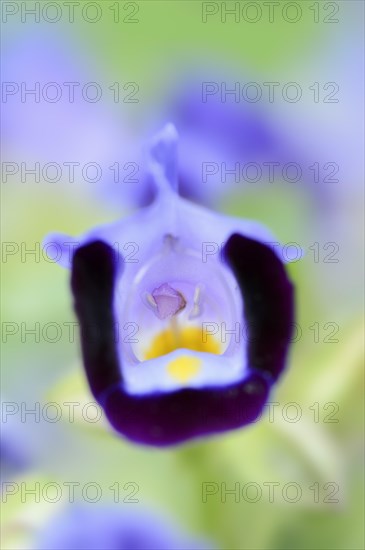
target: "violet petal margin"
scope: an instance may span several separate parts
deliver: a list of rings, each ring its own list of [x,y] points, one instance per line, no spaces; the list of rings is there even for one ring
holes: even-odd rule
[[[284,266],[272,249],[262,243],[238,234],[233,234],[228,240],[224,249],[224,256],[235,276],[244,298],[245,310],[245,323],[248,328],[248,354],[250,368],[263,373],[275,382],[284,368],[287,353],[294,325],[294,287],[287,277]]]
[[[250,331],[248,352],[251,368],[243,381],[222,388],[184,389],[172,392],[137,396],[128,394],[124,389],[114,336],[113,296],[117,270],[116,256],[111,247],[101,241],[94,241],[77,249],[73,259],[71,285],[75,301],[75,308],[81,327],[81,342],[85,367],[89,383],[95,397],[103,408],[109,421],[116,430],[135,442],[157,446],[165,446],[181,443],[191,438],[217,433],[241,427],[254,421],[259,415],[267,400],[271,385],[283,369],[291,334],[293,319],[293,288],[287,277],[283,266],[271,249],[256,241],[234,233],[224,248],[225,259],[235,274],[245,302],[245,321]]]

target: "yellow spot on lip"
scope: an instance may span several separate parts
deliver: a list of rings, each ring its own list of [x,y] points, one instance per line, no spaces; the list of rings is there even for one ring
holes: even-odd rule
[[[202,361],[198,357],[186,356],[181,356],[172,361],[167,365],[167,369],[170,376],[176,379],[180,382],[185,383],[192,379],[199,371],[201,366]]]
[[[200,327],[185,327],[177,331],[173,328],[169,328],[159,333],[152,341],[151,345],[145,353],[145,360],[153,359],[167,354],[178,349],[184,348],[194,351],[216,354],[220,354],[221,348],[220,343],[210,334]]]

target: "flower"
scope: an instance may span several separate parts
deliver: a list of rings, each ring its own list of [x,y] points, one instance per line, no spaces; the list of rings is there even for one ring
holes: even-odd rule
[[[66,39],[54,29],[46,31],[35,24],[33,31],[17,37],[16,43],[6,44],[6,60],[3,66],[4,90],[4,105],[2,122],[4,129],[4,158],[17,162],[5,163],[5,181],[9,184],[25,179],[30,182],[51,183],[55,188],[69,184],[73,195],[88,196],[114,203],[118,200],[128,207],[145,205],[150,199],[149,183],[140,169],[142,164],[138,153],[137,140],[134,136],[135,131],[128,122],[127,109],[119,107],[113,99],[113,93],[103,81],[98,69],[90,67],[90,58],[81,52],[70,36]],[[34,174],[28,176],[26,170],[32,169]]]
[[[56,244],[61,251],[59,263],[72,268],[71,283],[75,308],[81,329],[81,341],[85,370],[92,391],[115,430],[136,442],[160,446],[179,443],[192,438],[240,427],[255,420],[266,402],[271,388],[284,368],[293,322],[293,289],[280,259],[268,244],[274,240],[269,231],[256,222],[219,215],[179,197],[177,190],[177,135],[173,125],[167,125],[152,143],[149,169],[157,191],[153,204],[114,224],[95,228],[78,240],[60,235],[50,235],[46,242]]]
[[[274,184],[279,185],[292,178],[293,185],[297,172],[305,171],[300,178],[307,192],[319,194],[319,190],[312,184],[311,171],[307,173],[305,168],[313,163],[308,157],[311,147],[300,142],[301,132],[298,132],[298,124],[283,124],[286,114],[276,103],[274,112],[270,101],[239,101],[235,93],[224,93],[225,89],[238,91],[239,83],[231,72],[204,67],[202,62],[196,76],[191,69],[178,88],[171,93],[167,115],[172,116],[181,136],[180,148],[179,185],[180,194],[186,198],[215,209],[221,209],[222,199],[237,191],[244,192],[253,188],[263,192]],[[248,81],[255,87],[254,76],[246,74]],[[321,150],[317,148],[316,159]]]
[[[0,492],[2,492],[6,483],[26,470],[30,467],[31,461],[24,449],[22,443],[16,438],[16,434],[11,430],[12,426],[3,418],[1,418],[0,451]],[[5,417],[7,413],[7,402],[3,401],[1,403]]]
[[[59,33],[37,28],[35,33],[24,33],[17,41],[16,47],[9,48],[4,65],[4,97],[3,116],[5,157],[13,160],[4,166],[5,184],[25,180],[51,183],[55,189],[69,182],[73,196],[90,197],[127,208],[146,206],[153,200],[153,185],[144,168],[144,161],[138,145],[141,135],[160,125],[162,120],[173,119],[182,137],[180,144],[179,195],[220,211],[222,199],[253,188],[264,193],[272,184],[295,183],[317,198],[323,195],[324,187],[315,184],[313,170],[314,161],[331,169],[323,143],[312,148],[313,134],[302,130],[307,113],[294,124],[284,124],[287,113],[276,104],[273,114],[271,102],[264,99],[239,101],[235,93],[223,94],[223,89],[235,88],[239,85],[231,71],[211,67],[208,59],[201,59],[197,70],[192,67],[184,73],[177,86],[163,88],[161,104],[156,103],[150,108],[151,120],[143,129],[131,123],[131,103],[118,103],[119,89],[104,83],[101,74],[68,38],[67,44]],[[246,66],[246,77],[255,89],[254,75],[248,75]]]
[[[36,549],[41,550],[141,550],[207,550],[216,547],[207,541],[195,539],[184,534],[175,526],[158,514],[146,510],[122,508],[120,506],[102,505],[69,504],[61,513],[57,513],[38,537]]]

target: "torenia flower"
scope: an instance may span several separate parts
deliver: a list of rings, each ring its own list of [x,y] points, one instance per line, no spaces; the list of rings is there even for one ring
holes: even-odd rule
[[[0,493],[6,488],[6,482],[14,479],[17,475],[31,467],[32,460],[26,450],[23,440],[18,437],[19,435],[14,427],[18,427],[14,423],[10,423],[8,417],[14,413],[14,409],[10,410],[9,406],[12,407],[14,403],[1,399],[1,408],[2,412],[1,421],[0,446]]]
[[[206,206],[209,205],[215,209],[220,209],[222,200],[233,193],[242,192],[255,188],[256,192],[264,192],[266,188],[274,182],[279,185],[293,177],[292,172],[287,176],[287,169],[302,171],[302,167],[308,166],[312,164],[305,151],[309,151],[310,147],[304,147],[299,138],[302,133],[297,131],[295,124],[284,124],[286,113],[276,107],[273,113],[271,102],[259,101],[244,101],[242,92],[240,102],[235,92],[225,94],[225,89],[238,91],[239,84],[230,72],[205,70],[200,65],[198,78],[191,75],[183,80],[179,88],[171,97],[171,112],[181,135],[179,148],[181,161],[179,168],[180,195]],[[307,192],[319,192],[311,186],[312,177],[304,172],[302,176]],[[254,85],[255,76],[246,74],[248,81]]]
[[[81,341],[85,370],[92,391],[115,430],[136,442],[160,446],[178,443],[191,438],[238,428],[257,419],[268,397],[270,389],[284,368],[293,323],[293,288],[277,255],[268,244],[275,240],[267,230],[255,222],[219,215],[181,198],[177,191],[177,136],[173,125],[167,125],[151,144],[149,171],[157,191],[153,203],[129,217],[114,224],[95,228],[79,239],[51,234],[47,241],[59,244],[63,251],[60,263],[72,269],[71,284],[76,312],[81,328]],[[72,247],[74,252],[71,258],[66,257]]]

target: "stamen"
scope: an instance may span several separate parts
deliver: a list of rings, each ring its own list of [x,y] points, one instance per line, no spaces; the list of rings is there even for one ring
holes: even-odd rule
[[[168,251],[175,249],[175,248],[178,243],[178,238],[174,236],[171,234],[165,234],[163,238],[163,244],[166,250],[170,250]]]
[[[202,287],[203,286],[199,285],[195,288],[193,299],[193,306],[189,314],[188,319],[191,320],[196,318],[200,316],[202,312],[201,297]]]
[[[152,295],[153,294],[147,293],[146,293],[145,297],[149,305],[154,309],[158,308],[157,307],[157,304],[155,300]]]

